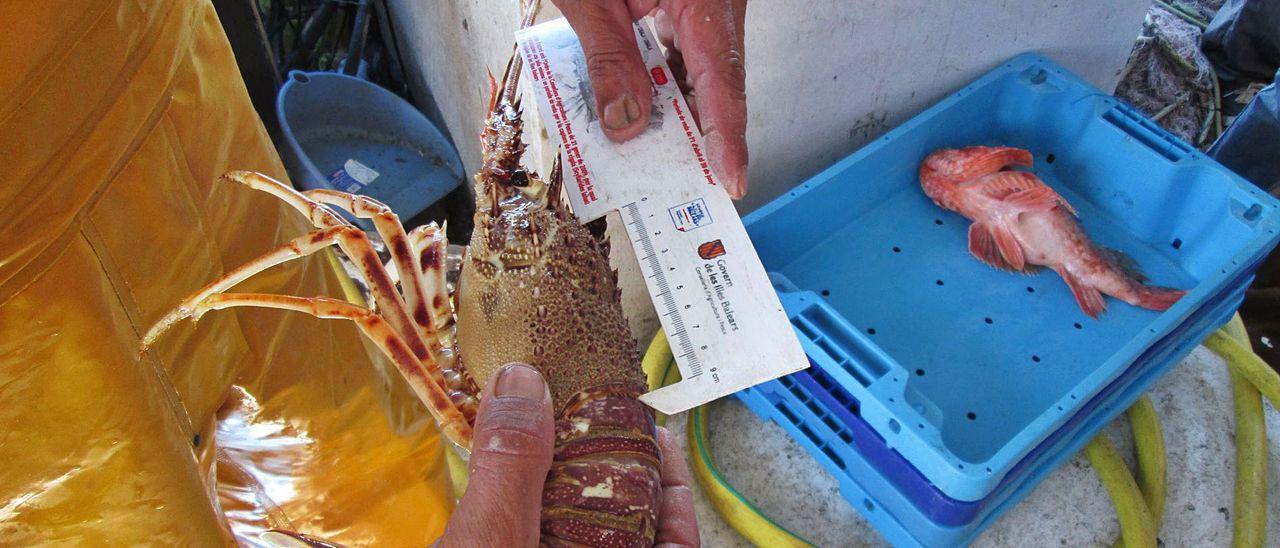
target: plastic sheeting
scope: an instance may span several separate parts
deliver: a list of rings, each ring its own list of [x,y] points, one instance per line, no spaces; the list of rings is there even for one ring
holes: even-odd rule
[[[1228,0],[1216,14],[1204,32],[1200,47],[1216,65],[1219,75],[1227,79],[1249,79],[1265,81],[1280,67],[1280,3],[1273,0]]]
[[[1274,82],[1259,91],[1241,113],[1209,150],[1208,154],[1264,190],[1275,193],[1280,190],[1280,158],[1275,155],[1277,145],[1280,141],[1280,88],[1276,87],[1280,80],[1280,72],[1276,72]]]
[[[192,546],[258,542],[257,533],[276,526],[351,544],[421,545],[439,536],[453,501],[438,436],[424,408],[350,324],[276,311],[211,312],[198,325],[180,325],[142,359],[136,353],[140,333],[179,299],[226,270],[309,228],[302,217],[261,193],[215,181],[227,169],[253,169],[283,178],[283,169],[252,107],[213,7],[200,0],[155,2],[58,0],[11,5],[0,19],[0,155],[6,167],[0,194],[0,463],[0,544],[148,544]],[[275,268],[240,289],[307,295],[342,295],[330,257],[324,255]]]

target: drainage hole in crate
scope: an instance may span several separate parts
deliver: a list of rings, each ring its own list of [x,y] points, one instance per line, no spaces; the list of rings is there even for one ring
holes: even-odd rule
[[[944,285],[944,281],[940,279],[936,280],[935,279],[935,284],[939,286],[943,286]]]
[[[798,429],[810,440],[817,444],[821,441],[808,426],[803,424],[798,424]]]
[[[924,424],[922,423],[918,423],[917,425],[918,429],[924,429]]]
[[[990,467],[986,467],[985,470],[988,473],[992,473],[993,471]]]
[[[833,418],[827,415],[822,415],[822,421],[834,432],[840,432],[840,426],[835,422]]]
[[[984,318],[984,322],[987,324],[993,324],[993,319],[989,317],[985,317],[987,318]]]
[[[874,511],[875,507],[874,503],[869,499],[863,499],[863,505],[867,511]]]
[[[876,329],[874,328],[867,328],[866,332],[870,335],[875,335],[876,333]]]
[[[1035,289],[1033,287],[1029,286],[1025,288],[1028,293],[1034,293],[1035,291]]]
[[[1060,405],[1058,405],[1057,408],[1058,411],[1063,411],[1064,409],[1064,407]]]
[[[826,289],[824,289],[820,291],[820,294],[825,297],[830,295],[830,291]]]
[[[1056,159],[1055,155],[1051,153],[1046,156],[1046,163],[1053,164]]]
[[[786,418],[790,423],[795,424],[799,422],[795,414],[789,409],[780,403],[775,405],[775,406]]]
[[[891,431],[896,434],[900,432],[900,424],[894,419],[890,419],[888,425]]]
[[[1031,358],[1033,362],[1039,363],[1041,360],[1041,358],[1037,355],[1033,355]]]
[[[896,401],[896,399],[891,397],[890,399],[889,397],[889,402],[891,403],[895,403]]]
[[[1078,322],[1077,322],[1073,324],[1073,327],[1078,330],[1082,330],[1083,328],[1082,324]]]
[[[1180,249],[1180,248],[1182,244],[1182,240],[1180,238],[1176,238],[1171,242],[1171,246],[1175,249]]]
[[[832,385],[828,379],[825,375],[823,376],[815,376],[814,379],[819,385],[828,390],[832,389]]]
[[[939,225],[939,226],[943,225],[943,221],[940,219],[935,219],[934,221],[935,225]]]
[[[976,420],[976,413],[975,413],[971,411],[966,414],[966,415],[969,420]]]
[[[1070,394],[1070,398],[1073,400],[1077,399],[1077,396],[1073,394]]]
[[[901,248],[897,246],[893,246],[892,251],[895,253],[899,253],[901,252]]]
[[[827,446],[822,446],[822,450],[825,455],[829,458],[840,468],[845,470],[845,464],[842,458],[836,455],[834,451]]]
[[[915,374],[918,376],[925,376],[925,371],[921,368],[919,368],[915,370]]]

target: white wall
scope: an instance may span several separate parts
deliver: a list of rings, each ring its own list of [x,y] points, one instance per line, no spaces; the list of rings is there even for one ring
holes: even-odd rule
[[[752,0],[748,9],[746,38],[748,81],[751,191],[739,207],[744,213],[778,195],[1019,52],[1042,52],[1110,92],[1140,27],[1149,0],[813,0]],[[518,21],[516,0],[389,0],[417,96],[429,89],[470,173],[479,165],[476,139],[488,93],[486,67],[498,73],[512,48],[512,33]],[[542,21],[559,15],[548,0],[543,0]]]

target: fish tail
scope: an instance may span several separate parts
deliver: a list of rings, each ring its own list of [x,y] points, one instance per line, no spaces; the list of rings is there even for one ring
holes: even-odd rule
[[[1171,307],[1183,296],[1187,293],[1185,290],[1178,290],[1169,288],[1154,286],[1147,286],[1143,285],[1138,287],[1137,292],[1135,305],[1148,309],[1156,311],[1165,311]]]

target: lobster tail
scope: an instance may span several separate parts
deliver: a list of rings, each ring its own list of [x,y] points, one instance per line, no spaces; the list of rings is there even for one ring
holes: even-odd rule
[[[658,506],[661,496],[660,459],[652,411],[636,399],[643,387],[612,384],[581,392],[572,400],[556,422],[556,453],[544,488],[542,518],[542,541],[544,545],[582,545],[627,547],[652,545],[656,531]]]

